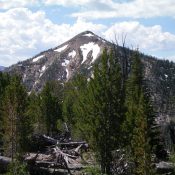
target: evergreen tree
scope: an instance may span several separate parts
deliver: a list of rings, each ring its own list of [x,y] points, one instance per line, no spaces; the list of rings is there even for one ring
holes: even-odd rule
[[[76,114],[78,126],[81,132],[82,131],[97,153],[99,162],[100,161],[102,173],[110,174],[111,172],[112,151],[120,146],[120,141],[121,136],[120,129],[120,125],[123,117],[122,114],[122,109],[121,90],[122,92],[121,83],[121,72],[120,67],[118,63],[118,58],[113,56],[113,53],[107,55],[107,51],[105,50],[102,56],[102,60],[100,64],[95,67],[93,78],[90,79],[89,83],[87,83],[87,87],[82,90],[78,97],[78,101],[75,109],[74,110]]]
[[[27,108],[26,111],[25,115],[29,118],[30,118],[31,124],[31,128],[34,134],[35,133],[44,133],[45,129],[44,131],[44,121],[42,119],[42,115],[41,104],[40,95],[35,93],[36,92],[31,92],[31,93],[28,98]]]
[[[124,123],[125,139],[125,143],[127,146],[128,151],[130,152],[131,158],[135,165],[133,172],[133,174],[138,175],[149,175],[152,173],[151,170],[151,159],[150,161],[151,153],[151,145],[150,145],[152,125],[154,120],[153,114],[149,105],[150,105],[148,99],[145,94],[143,86],[142,70],[142,66],[138,51],[133,52],[132,63],[131,73],[128,79],[126,87],[126,102],[125,104],[127,108],[126,116],[126,120]]]
[[[29,130],[30,126],[27,119],[24,114],[25,112],[26,105],[27,99],[27,95],[26,90],[22,84],[20,78],[16,76],[15,76],[11,78],[10,84],[6,88],[4,97],[2,109],[3,109],[3,130],[4,132],[3,137],[3,141],[5,154],[12,157],[13,160],[14,155],[18,152],[24,151],[27,147],[28,142],[27,142],[30,129]]]
[[[40,95],[41,101],[41,105],[42,115],[46,131],[47,134],[51,136],[56,132],[57,132],[57,121],[58,119],[62,119],[62,108],[63,92],[63,88],[62,84],[52,81],[51,82],[47,82]]]
[[[129,142],[131,142],[133,131],[133,129],[135,125],[135,118],[138,107],[138,104],[142,87],[142,72],[141,61],[139,57],[139,53],[138,53],[135,51],[132,56],[132,63],[131,72],[129,77],[126,83],[126,94],[125,105],[127,109],[126,114],[126,119],[123,126],[124,126],[124,131],[126,135],[124,135],[125,137],[125,144],[132,144]]]
[[[147,117],[145,111],[145,103],[143,93],[142,93],[139,100],[138,107],[135,118],[135,126],[133,129],[133,134],[131,142],[131,152],[133,156],[133,160],[135,164],[134,173],[134,174],[139,175],[151,175],[152,172],[151,167],[151,151],[149,142],[150,140],[148,130],[148,126]]]
[[[86,131],[83,129],[85,124],[87,123],[83,122],[81,117],[82,115],[84,116],[83,111],[81,109],[82,106],[81,103],[85,104],[84,103],[85,94],[87,90],[87,78],[84,76],[79,74],[71,81],[66,83],[64,93],[63,111],[64,121],[68,123],[69,127],[71,128],[71,132],[74,138],[86,138]],[[84,119],[85,117],[83,117],[83,118]],[[85,128],[87,128],[86,126]]]
[[[9,85],[10,81],[10,76],[6,73],[4,73],[0,72],[0,151],[1,153],[3,142],[3,123],[2,108],[3,98],[5,91],[6,87]]]

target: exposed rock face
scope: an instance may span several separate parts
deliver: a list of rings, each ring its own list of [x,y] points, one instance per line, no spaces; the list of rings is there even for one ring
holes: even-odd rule
[[[90,76],[92,71],[93,65],[98,62],[102,53],[105,47],[108,51],[114,45],[109,42],[89,31],[85,32],[81,33],[73,38],[57,47],[48,50],[40,53],[32,58],[22,62],[20,62],[6,69],[9,73],[18,73],[22,78],[24,83],[28,89],[28,91],[34,90],[35,91],[40,91],[47,80],[59,80],[63,82],[63,83],[69,80],[76,74],[80,72],[84,73],[88,76]],[[169,127],[170,119],[174,117],[175,113],[175,101],[174,97],[175,93],[175,63],[163,60],[159,60],[150,56],[142,54],[142,58],[144,73],[144,79],[147,85],[149,85],[151,91],[151,95],[155,109],[158,114],[157,122],[165,128],[164,131],[167,135],[167,143],[172,142],[170,130],[165,129]],[[130,50],[125,48],[124,51],[118,46],[121,57],[126,57],[130,58]]]
[[[89,70],[93,65],[99,57],[103,51],[105,47],[109,48],[111,44],[105,40],[92,33],[93,32],[86,31],[76,36],[70,40],[64,43],[57,47],[48,50],[41,53],[37,55],[32,58],[14,65],[6,70],[12,73],[17,73],[21,75],[24,83],[27,87],[29,91],[33,90],[38,91],[42,88],[46,81],[51,80],[59,80],[65,82],[72,78],[74,74],[84,69]]]
[[[158,116],[156,119],[158,124],[161,126],[162,132],[165,137],[164,136],[164,141],[166,145],[168,150],[169,150],[173,149],[171,144],[175,144],[175,124],[174,126],[175,118],[175,85],[174,87],[175,81],[175,63],[164,60],[159,60],[149,57],[144,57],[143,61],[144,65],[144,77],[148,86],[149,86],[154,107],[154,108],[157,113],[156,115]]]
[[[0,66],[0,71],[3,71],[5,68],[6,67]]]

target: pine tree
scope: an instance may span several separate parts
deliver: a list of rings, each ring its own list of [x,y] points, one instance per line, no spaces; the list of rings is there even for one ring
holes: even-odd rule
[[[7,87],[5,91],[5,92],[2,109],[3,109],[3,132],[4,130],[3,138],[3,142],[4,146],[5,154],[12,157],[13,160],[15,154],[22,151],[26,149],[27,145],[27,141],[29,129],[28,121],[24,114],[25,113],[26,103],[27,94],[25,89],[21,82],[20,78],[16,76],[14,76],[13,78],[12,76],[10,83]]]
[[[150,109],[148,98],[146,98],[145,92],[143,86],[142,70],[142,66],[138,51],[133,52],[132,63],[131,73],[128,79],[126,86],[127,86],[126,91],[126,102],[125,104],[127,108],[126,117],[126,121],[124,122],[125,144],[128,146],[126,147],[130,153],[131,160],[134,162],[135,166],[133,172],[133,174],[138,175],[149,175],[152,173],[151,168],[151,150],[152,148],[150,144],[151,136],[152,125],[154,120],[152,111]]]
[[[148,128],[147,117],[145,111],[145,103],[143,93],[140,96],[137,112],[135,118],[135,126],[133,129],[133,134],[131,142],[131,151],[133,155],[133,160],[135,164],[134,173],[134,174],[139,175],[151,175],[152,172],[151,167],[151,151],[149,143],[150,140],[148,132],[149,129]]]
[[[41,105],[42,115],[46,131],[47,134],[51,136],[56,132],[57,132],[57,121],[58,119],[62,119],[62,108],[63,92],[63,88],[62,84],[52,81],[51,82],[47,82],[40,95],[41,101]]]
[[[2,148],[3,142],[3,120],[2,109],[3,99],[6,87],[9,85],[10,81],[10,76],[6,73],[4,73],[0,72],[0,153]]]
[[[84,76],[80,74],[79,74],[71,81],[66,83],[64,92],[64,96],[63,111],[64,121],[68,124],[71,129],[72,136],[76,139],[77,138],[86,138],[87,133],[86,132],[85,128],[86,122],[83,122],[83,118],[84,119],[86,114],[82,111],[82,107],[84,106],[85,95],[87,90],[87,78]]]
[[[42,119],[42,115],[41,104],[40,95],[35,93],[36,92],[31,92],[31,93],[28,98],[27,107],[25,115],[29,118],[30,118],[31,124],[31,128],[33,133],[44,133],[45,129],[44,131],[44,123]]]
[[[131,72],[129,77],[126,83],[126,94],[125,105],[127,109],[126,114],[126,119],[123,126],[124,127],[124,131],[126,135],[124,135],[125,137],[125,144],[130,144],[132,137],[133,129],[135,125],[135,118],[138,107],[138,104],[142,87],[142,72],[141,61],[139,57],[139,53],[136,51],[135,51],[132,56],[132,63]]]
[[[122,92],[121,83],[121,72],[120,67],[118,63],[118,58],[113,56],[113,53],[109,54],[105,50],[103,54],[101,63],[95,67],[94,73],[94,77],[90,79],[90,80],[87,84],[87,88],[81,91],[82,93],[78,95],[78,100],[75,111],[76,112],[78,127],[82,131],[97,153],[99,162],[100,161],[102,173],[110,174],[111,172],[112,151],[120,146],[120,125],[123,117],[122,114],[122,109],[121,90]]]

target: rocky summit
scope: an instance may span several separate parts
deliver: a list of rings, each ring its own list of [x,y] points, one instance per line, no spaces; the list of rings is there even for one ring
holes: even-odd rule
[[[22,78],[24,83],[27,87],[29,91],[33,90],[36,91],[40,91],[47,80],[59,80],[65,82],[72,78],[76,73],[81,71],[85,69],[89,71],[102,53],[104,48],[109,48],[112,44],[89,31],[85,32],[81,33],[68,41],[54,48],[44,51],[29,59],[25,61],[17,63],[18,64],[13,65],[7,69],[8,72],[20,74]]]

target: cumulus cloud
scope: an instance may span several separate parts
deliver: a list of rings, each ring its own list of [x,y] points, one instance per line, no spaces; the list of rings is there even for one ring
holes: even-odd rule
[[[55,5],[67,7],[71,6],[70,7],[74,6],[75,7],[82,7],[82,10],[86,10],[90,9],[97,10],[111,10],[112,5],[114,4],[112,0],[97,0],[99,1],[95,0],[70,0],[72,1],[68,0],[48,0],[44,1],[44,4],[47,5]]]
[[[93,2],[96,0],[70,0],[72,1],[68,0],[46,0],[45,3],[47,5],[57,5],[68,6],[72,6],[72,5],[76,6],[85,5]]]
[[[72,17],[88,19],[95,19],[112,18],[119,17],[140,18],[147,18],[164,16],[175,17],[175,1],[173,0],[135,0],[124,1],[104,0],[70,0],[29,0],[0,0],[0,8],[4,9],[8,9],[16,7],[28,7],[36,5],[43,6],[48,6],[52,5],[57,6],[70,7],[74,6],[75,7],[79,7],[79,11],[75,13],[71,14]]]
[[[16,62],[20,60],[28,58],[39,52],[49,48],[54,47],[58,45],[77,34],[85,30],[91,30],[96,33],[100,33],[107,27],[101,24],[96,24],[78,19],[73,25],[67,24],[63,24],[59,25],[52,22],[46,17],[45,12],[41,11],[33,12],[26,8],[16,8],[0,13],[0,21],[2,21],[0,24],[0,64],[6,66]]]
[[[48,19],[45,12],[41,11],[33,12],[26,8],[16,8],[0,13],[0,21],[2,21],[0,24],[0,65],[7,66],[17,62],[17,61],[22,60],[29,58],[42,51],[57,46],[62,43],[71,38],[75,35],[81,32],[86,30],[90,30],[99,35],[111,41],[115,39],[115,35],[118,36],[119,43],[121,44],[122,36],[127,35],[126,42],[129,47],[133,46],[134,47],[138,46],[141,51],[152,54],[156,55],[159,51],[164,52],[164,56],[165,55],[171,52],[174,56],[175,35],[168,32],[163,32],[161,26],[156,25],[149,27],[143,25],[136,21],[124,22],[117,23],[112,25],[108,27],[104,25],[86,21],[79,18],[72,24],[57,24]]]
[[[157,25],[151,26],[152,27],[147,27],[143,25],[136,21],[131,21],[129,22],[123,22],[117,23],[113,25],[103,33],[106,39],[110,40],[114,40],[116,36],[120,45],[121,43],[122,45],[122,36],[125,36],[126,34],[126,42],[129,47],[138,47],[143,51],[149,52],[164,51],[168,51],[173,50],[175,43],[175,35],[172,34],[168,32],[163,32],[161,26]]]
[[[24,7],[36,5],[39,5],[39,0],[0,0],[0,9],[7,9],[19,7]]]
[[[167,60],[171,61],[175,62],[175,55],[170,55],[172,56],[169,56],[165,59],[169,59]]]
[[[98,9],[102,8],[104,9],[110,5],[112,1],[113,0],[97,0],[99,1],[93,0],[59,0],[25,0],[0,0],[0,8],[3,9],[7,9],[21,7],[28,7],[36,5],[46,5],[44,6],[54,5],[68,7],[76,6],[80,7],[80,6],[92,9]]]
[[[127,2],[115,2],[111,0],[106,0],[108,1],[100,1],[100,3],[105,5],[111,9],[106,10],[105,8],[103,9],[99,8],[101,7],[97,2],[96,5],[96,9],[94,10],[89,9],[91,8],[83,9],[83,11],[82,11],[74,13],[70,16],[77,17],[79,17],[87,19],[97,19],[110,18],[121,17],[140,18],[147,18],[165,16],[175,17],[175,10],[174,12],[175,6],[175,1],[173,0],[158,0],[160,1],[154,0],[145,0],[147,1],[141,0],[135,0]]]

